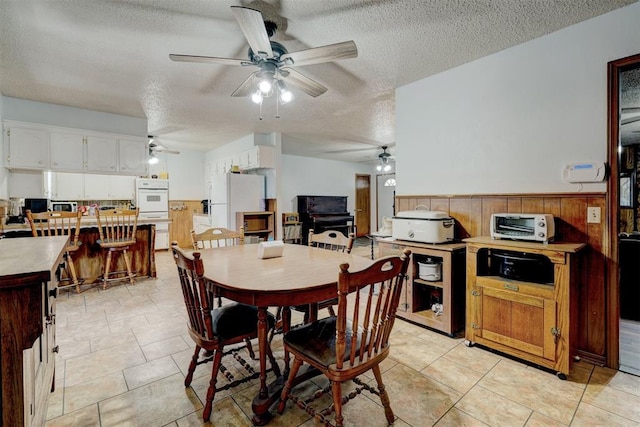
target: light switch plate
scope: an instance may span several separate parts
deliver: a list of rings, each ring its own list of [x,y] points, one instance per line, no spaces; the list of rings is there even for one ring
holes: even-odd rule
[[[599,207],[588,207],[587,210],[587,222],[590,223],[601,223],[601,208]]]

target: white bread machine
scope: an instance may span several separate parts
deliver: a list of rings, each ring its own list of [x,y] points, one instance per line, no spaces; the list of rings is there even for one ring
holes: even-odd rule
[[[402,211],[397,213],[393,218],[392,238],[396,239],[427,243],[440,243],[449,242],[454,240],[454,228],[455,221],[445,212],[437,211],[416,210],[412,211]]]

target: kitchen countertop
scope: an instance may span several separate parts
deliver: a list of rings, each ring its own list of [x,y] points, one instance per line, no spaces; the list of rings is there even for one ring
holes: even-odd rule
[[[3,230],[4,232],[15,231],[29,230],[31,229],[28,223],[21,224],[4,224],[0,225],[0,230]],[[171,223],[173,221],[168,218],[143,218],[139,217],[137,223],[139,225]],[[97,222],[95,216],[82,216],[81,228],[97,227]]]

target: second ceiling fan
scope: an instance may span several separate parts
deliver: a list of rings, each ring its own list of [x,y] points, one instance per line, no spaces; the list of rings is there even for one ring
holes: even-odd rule
[[[289,53],[283,45],[269,39],[275,34],[276,24],[269,21],[264,21],[261,12],[254,9],[238,6],[231,6],[232,11],[250,47],[247,59],[228,58],[174,54],[169,55],[171,60],[181,62],[213,63],[238,66],[254,66],[259,69],[252,73],[230,96],[241,97],[253,95],[254,102],[261,102],[262,97],[270,96],[276,89],[282,102],[286,103],[292,96],[286,84],[296,87],[314,98],[328,91],[326,87],[296,70],[293,66],[304,66],[357,57],[357,48],[353,40]]]

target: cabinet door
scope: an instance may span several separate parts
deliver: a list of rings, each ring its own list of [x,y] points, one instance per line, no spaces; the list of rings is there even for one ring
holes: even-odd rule
[[[63,132],[57,131],[52,131],[49,136],[50,138],[51,164],[51,169],[54,170],[80,171],[84,171],[84,137],[82,133]]]
[[[75,201],[84,199],[84,174],[78,173],[69,173],[58,172],[51,174],[53,175],[51,192],[52,194],[51,198],[54,200],[64,200]]]
[[[253,150],[250,150],[242,152],[238,155],[238,163],[241,169],[245,170],[250,168],[250,163],[249,159]]]
[[[148,162],[148,142],[143,139],[119,139],[118,143],[119,153],[119,172],[135,175],[146,175]]]
[[[555,361],[555,338],[551,331],[556,327],[556,301],[512,291],[508,291],[487,287],[481,287],[481,322],[480,337],[538,356]]]
[[[91,135],[86,137],[87,139],[87,151],[86,156],[87,166],[86,170],[89,172],[117,172],[117,140],[114,138],[106,136]]]
[[[37,128],[21,127],[12,127],[6,130],[6,136],[9,142],[9,155],[5,163],[10,167],[20,167],[32,169],[45,169],[49,167],[49,153],[48,134],[46,130]]]
[[[263,168],[275,168],[275,149],[270,146],[256,146],[258,153],[258,167]]]
[[[247,164],[246,169],[254,169],[259,167],[260,166],[259,161],[259,151],[258,147],[255,147],[250,150],[248,150],[246,154],[247,158]]]
[[[109,198],[115,200],[135,200],[135,176],[127,176],[113,175],[109,176],[110,186]]]
[[[92,174],[85,174],[84,179],[85,185],[84,198],[87,200],[104,200],[110,198],[109,192],[110,184],[110,176],[106,175]]]

